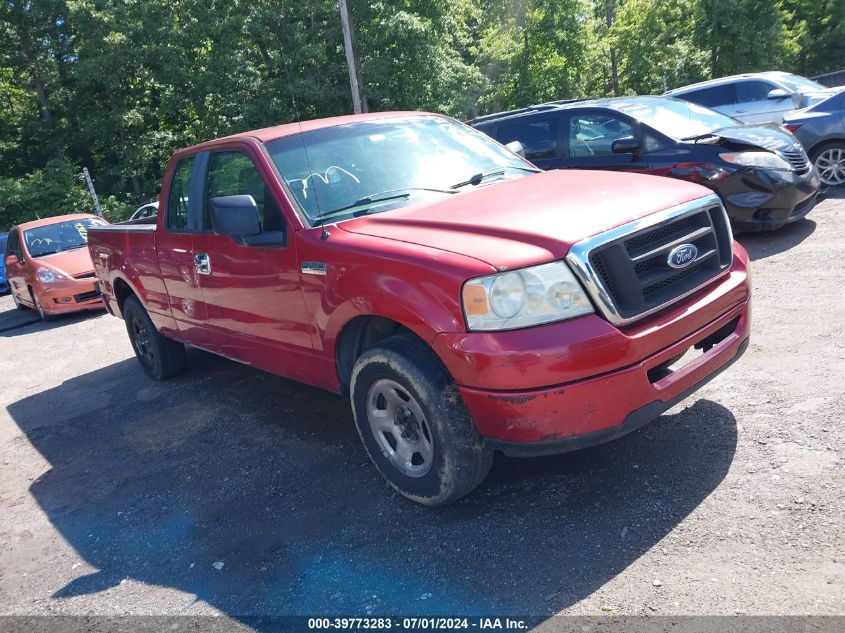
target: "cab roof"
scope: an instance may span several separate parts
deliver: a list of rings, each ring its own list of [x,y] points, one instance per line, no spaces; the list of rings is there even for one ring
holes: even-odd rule
[[[265,142],[300,133],[358,122],[407,116],[420,116],[441,117],[445,115],[414,111],[394,111],[390,112],[379,112],[323,118],[290,123],[248,131],[211,140],[186,148],[182,151],[193,150],[202,150],[207,147],[211,147],[220,142],[250,138]]]

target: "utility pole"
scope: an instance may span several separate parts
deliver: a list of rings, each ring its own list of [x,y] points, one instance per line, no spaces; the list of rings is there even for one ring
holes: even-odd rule
[[[615,49],[611,47],[610,50],[611,72],[611,88],[612,86],[614,96],[619,96],[618,67]],[[609,31],[613,23],[615,15],[615,0],[605,0],[606,16],[606,24]]]
[[[97,195],[89,172],[87,167],[83,167],[83,173],[90,193],[92,197],[95,209],[98,216],[103,217],[103,213],[99,203]]]
[[[340,14],[344,41],[344,45],[348,68],[354,112],[358,114],[362,113],[362,107],[355,58],[352,43],[352,35],[347,4],[346,0],[339,0]]]

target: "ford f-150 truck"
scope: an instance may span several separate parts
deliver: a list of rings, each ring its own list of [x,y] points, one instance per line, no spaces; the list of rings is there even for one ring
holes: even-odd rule
[[[138,361],[153,379],[165,379],[182,370],[188,344],[276,374],[349,396],[359,436],[379,472],[401,494],[426,505],[443,505],[471,492],[487,475],[495,449],[513,455],[551,454],[603,443],[640,427],[693,392],[744,353],[750,334],[750,288],[747,253],[733,239],[723,206],[713,192],[692,183],[653,176],[593,171],[539,172],[533,165],[484,135],[447,117],[420,113],[379,113],[287,124],[211,141],[176,152],[167,166],[156,223],[91,227],[89,246],[108,311],[124,319]]]

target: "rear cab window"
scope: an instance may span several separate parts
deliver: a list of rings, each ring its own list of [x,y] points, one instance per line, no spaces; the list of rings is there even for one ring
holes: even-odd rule
[[[172,231],[186,231],[188,226],[191,180],[196,156],[190,156],[179,161],[174,171],[171,181],[166,214],[166,227]]]

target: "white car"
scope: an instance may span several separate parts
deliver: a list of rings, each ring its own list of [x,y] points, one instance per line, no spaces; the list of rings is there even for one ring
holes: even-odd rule
[[[128,220],[130,221],[148,218],[158,215],[157,214],[159,203],[157,200],[143,205],[134,211]]]
[[[749,73],[706,81],[668,91],[663,95],[684,99],[713,109],[747,123],[759,123],[770,122],[781,124],[786,113],[813,105],[843,90],[845,86],[829,88],[807,78],[785,72],[769,71],[771,72]]]

